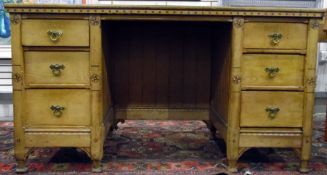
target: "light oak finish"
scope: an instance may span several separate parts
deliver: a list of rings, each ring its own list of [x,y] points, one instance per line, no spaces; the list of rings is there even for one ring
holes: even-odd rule
[[[307,24],[297,23],[274,23],[260,22],[258,23],[246,23],[244,26],[244,48],[253,48],[274,49],[306,49],[307,33]],[[272,38],[269,36],[277,33],[281,34],[281,38],[276,44],[272,43]]]
[[[257,89],[268,86],[271,88],[275,86],[286,88],[294,88],[303,89],[303,84],[304,56],[298,55],[293,55],[263,54],[245,54],[242,58],[242,80],[241,84],[242,88],[248,88],[254,87]],[[268,69],[274,69],[279,71],[275,73],[273,71],[270,75]]]
[[[138,109],[136,108],[118,109],[116,107],[115,114],[116,118],[119,119],[125,119],[129,120],[133,119],[144,120],[209,120],[208,115],[209,117],[209,113],[207,109],[185,109],[172,109],[162,108],[164,109],[156,108],[148,108],[150,109],[142,108]]]
[[[101,172],[101,160],[103,156],[103,145],[108,132],[117,128],[117,123],[126,119],[187,120],[204,120],[214,136],[217,130],[225,141],[229,171],[236,172],[238,159],[247,150],[254,147],[270,147],[293,148],[298,152],[301,160],[300,171],[307,172],[311,152],[312,120],[318,35],[321,22],[324,16],[324,10],[314,9],[223,7],[115,6],[42,5],[6,4],[6,8],[10,12],[12,36],[13,62],[15,145],[15,157],[17,161],[16,172],[27,172],[25,161],[30,149],[36,147],[76,147],[84,151],[93,161],[92,172]]]
[[[22,44],[25,46],[89,46],[89,35],[88,20],[22,20],[22,30],[27,32],[22,32]],[[62,36],[56,41],[51,40],[48,34],[49,31],[53,31],[62,32]]]
[[[237,172],[237,161],[239,157],[239,132],[233,132],[239,129],[240,102],[241,92],[240,93],[241,72],[240,67],[241,69],[242,46],[244,35],[243,29],[244,23],[244,18],[234,18],[233,23],[232,31],[231,50],[231,61],[229,81],[230,86],[229,93],[228,101],[227,124],[227,131],[224,132],[227,133],[227,137],[226,144],[229,149],[227,149],[228,171],[233,172]],[[217,129],[220,130],[220,128]]]
[[[284,92],[278,91],[274,92],[268,91],[242,91],[241,106],[240,126],[243,127],[302,127],[303,115],[303,92]],[[269,113],[265,109],[270,107],[274,107],[279,108],[280,111],[273,117],[269,117]]]
[[[271,135],[269,134],[253,134],[241,133],[240,136],[239,146],[242,148],[261,147],[261,148],[268,147],[272,147],[281,148],[289,147],[296,148],[300,148],[302,147],[302,143],[301,134],[294,135],[282,134]]]
[[[303,132],[301,152],[301,157],[300,172],[307,172],[311,170],[308,167],[308,163],[311,156],[312,134],[312,127],[313,123],[312,122],[314,102],[314,91],[316,83],[316,67],[317,49],[317,45],[319,34],[319,26],[317,26],[317,20],[310,19],[309,26],[311,26],[308,31],[308,42],[307,49],[306,62],[304,70],[304,80],[306,84],[304,91],[304,109],[303,128]]]
[[[25,141],[26,147],[32,147],[30,148],[37,147],[90,147],[90,133],[83,133],[81,132],[77,133],[73,133],[53,132],[26,132],[26,137]]]
[[[79,87],[77,86],[86,87],[90,86],[89,60],[89,52],[64,52],[24,52],[25,62],[25,82],[26,86],[33,87],[45,86],[50,87],[57,87],[72,86]],[[64,67],[58,70],[50,68],[54,65],[63,65]],[[59,71],[59,74],[57,75],[54,71]]]
[[[62,127],[65,126],[90,126],[91,122],[90,117],[90,101],[91,95],[89,90],[56,90],[42,89],[30,90],[31,89],[25,91],[25,112],[26,120],[25,127],[32,127],[43,126],[41,127],[50,126]],[[53,111],[50,109],[52,105],[59,105],[63,107],[62,114],[61,116],[55,116]]]

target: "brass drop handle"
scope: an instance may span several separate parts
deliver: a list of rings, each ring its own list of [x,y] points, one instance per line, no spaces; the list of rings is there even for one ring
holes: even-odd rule
[[[266,69],[265,67],[265,72],[267,72],[269,77],[270,78],[274,78],[280,70],[280,68],[276,67],[267,67]]]
[[[63,34],[63,32],[59,30],[58,31],[52,30],[48,30],[47,34],[48,34],[49,37],[52,42],[56,42],[60,39]]]
[[[274,119],[280,110],[278,107],[266,107],[265,111],[268,113],[268,117],[271,119]]]
[[[59,117],[62,115],[63,111],[65,108],[63,106],[57,105],[51,105],[50,108],[52,111],[54,116]]]
[[[48,67],[51,69],[54,76],[60,76],[61,74],[61,70],[62,70],[66,67],[62,64],[52,64]]]
[[[284,36],[280,33],[273,33],[268,35],[271,39],[271,43],[273,46],[277,46],[280,42],[283,37]]]

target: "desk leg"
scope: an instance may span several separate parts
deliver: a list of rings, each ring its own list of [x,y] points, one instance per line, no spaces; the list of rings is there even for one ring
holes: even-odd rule
[[[16,173],[27,173],[28,171],[28,167],[26,165],[26,160],[18,160],[16,157],[17,162],[16,171]]]
[[[232,46],[231,50],[232,52],[231,63],[230,85],[229,98],[228,111],[227,134],[226,142],[227,148],[228,170],[230,172],[237,172],[237,161],[239,157],[239,139],[240,121],[241,88],[241,63],[243,52],[243,40],[244,18],[239,17],[235,17],[233,20],[232,36],[231,45]]]
[[[309,167],[308,169],[309,163],[309,161],[307,160],[301,160],[300,166],[300,170],[298,170],[302,173],[309,173],[310,171]]]
[[[92,172],[95,173],[101,173],[102,171],[102,169],[101,160],[92,160]]]
[[[14,118],[14,128],[15,126],[14,135],[14,143],[15,141],[14,150],[15,158],[17,162],[16,171],[16,173],[25,173],[29,170],[28,169],[26,165],[26,160],[29,153],[29,150],[26,149],[25,144],[25,135],[23,127],[23,112],[22,114],[23,108],[22,102],[23,100],[23,91],[18,91],[14,90],[13,94],[14,110],[15,117]]]
[[[304,109],[303,122],[303,134],[301,156],[301,163],[299,171],[302,173],[308,173],[310,169],[309,168],[308,163],[310,159],[311,155],[312,139],[312,126],[314,101],[315,97],[315,83],[316,71],[317,45],[318,41],[319,31],[317,27],[313,27],[315,23],[320,22],[314,19],[310,19],[308,26],[307,54],[305,59],[306,61],[304,69],[305,86],[304,97],[304,106],[303,111]],[[309,80],[314,80],[312,81]]]
[[[327,143],[327,102],[326,104],[326,110],[325,123],[325,140]]]
[[[239,125],[240,101],[239,101],[241,93],[239,92],[233,92],[235,93],[231,93],[231,99],[230,97],[231,102],[230,107],[229,115],[230,119],[229,118],[227,140],[226,142],[227,146],[228,171],[234,173],[238,172],[237,165],[237,161],[240,156],[239,139]]]
[[[237,160],[228,160],[228,172],[235,173],[239,172],[238,171],[237,166]]]

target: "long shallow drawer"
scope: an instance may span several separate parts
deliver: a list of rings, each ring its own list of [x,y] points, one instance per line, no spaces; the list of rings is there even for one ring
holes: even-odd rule
[[[240,123],[241,127],[301,127],[303,118],[303,92],[285,92],[277,91],[273,92],[265,91],[242,91],[241,106],[241,119]]]
[[[253,88],[265,86],[273,87],[274,86],[278,86],[294,88],[303,88],[303,80],[304,60],[304,56],[298,55],[287,55],[249,54],[245,54],[242,59],[242,80],[241,82],[243,87]]]
[[[89,24],[87,20],[22,20],[22,44],[25,46],[89,46]]]
[[[26,119],[26,125],[29,126],[86,126],[90,125],[90,94],[89,90],[55,90],[43,89],[38,90],[26,90],[25,93],[25,106],[24,104]]]
[[[24,52],[25,68],[25,84],[32,87],[35,86],[52,86],[59,87],[64,85],[87,86],[89,85],[89,52]]]
[[[89,147],[91,142],[91,138],[90,133],[77,132],[73,133],[59,132],[26,132],[25,135],[25,141],[26,147]]]
[[[244,48],[261,49],[306,49],[307,35],[307,25],[300,23],[265,23],[262,22],[258,23],[245,23],[244,28]]]

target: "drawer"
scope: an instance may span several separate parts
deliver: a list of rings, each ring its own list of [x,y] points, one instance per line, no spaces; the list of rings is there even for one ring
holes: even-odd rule
[[[241,127],[302,127],[303,109],[303,92],[291,92],[271,91],[273,92],[265,91],[242,91],[241,104],[241,118],[240,123]]]
[[[244,48],[249,48],[256,49],[254,48],[263,49],[306,49],[307,35],[307,25],[300,23],[266,23],[260,22],[262,23],[245,23],[244,28]]]
[[[85,86],[89,85],[89,52],[24,52],[25,68],[25,84],[28,86],[50,85],[54,86],[69,85],[77,85]]]
[[[242,80],[241,82],[243,87],[272,86],[276,86],[303,87],[303,82],[304,60],[304,56],[298,55],[279,55],[257,54],[245,54],[242,59],[242,69],[241,67]]]
[[[24,107],[26,118],[26,122],[25,120],[27,126],[42,126],[40,127],[49,126],[89,126],[91,121],[90,110],[90,99],[91,95],[89,90],[62,90],[37,89],[33,90],[25,90],[25,103]]]
[[[22,44],[25,46],[89,46],[89,24],[87,20],[22,20]]]

